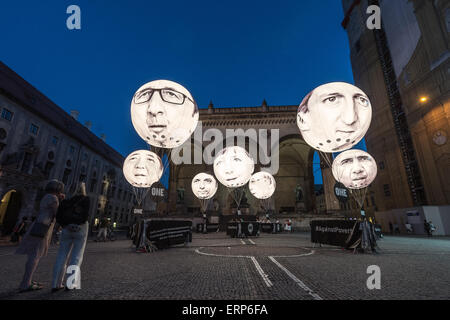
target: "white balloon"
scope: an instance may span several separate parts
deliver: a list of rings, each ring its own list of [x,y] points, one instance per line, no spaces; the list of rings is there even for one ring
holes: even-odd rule
[[[335,82],[319,86],[306,96],[298,108],[297,119],[297,124],[305,141],[312,147],[317,150],[328,153],[339,152],[349,149],[358,143],[365,135],[370,125],[372,117],[372,107],[368,97],[362,90],[350,84],[342,82]]]
[[[198,198],[202,200],[207,200],[212,198],[216,193],[218,188],[218,184],[216,180],[212,175],[205,173],[198,173],[193,179],[191,185],[194,195]]]
[[[152,184],[160,179],[163,173],[163,165],[161,160],[159,156],[152,152],[147,150],[139,150],[134,152],[133,152],[125,159],[123,167],[123,172],[126,179],[130,184],[136,187],[142,188],[146,188],[151,187]]]
[[[276,183],[274,177],[270,174],[266,172],[259,172],[251,176],[249,183],[249,189],[252,194],[258,199],[267,199],[271,197],[275,191],[276,187]]]
[[[195,129],[198,123],[199,114],[197,105],[192,96],[186,88],[175,82],[166,80],[157,80],[148,83],[139,88],[133,97],[131,104],[131,116],[133,125],[139,136],[149,144],[156,147],[167,148],[175,148],[183,144],[191,135]]]
[[[254,170],[254,162],[252,158],[246,150],[237,146],[232,146],[221,150],[214,161],[214,173],[219,181],[225,186],[229,188],[236,188],[245,185],[249,180]]]
[[[350,189],[361,189],[371,185],[377,174],[377,166],[373,157],[369,154],[361,150],[352,149],[344,152],[338,155],[333,161],[332,170],[334,178]]]

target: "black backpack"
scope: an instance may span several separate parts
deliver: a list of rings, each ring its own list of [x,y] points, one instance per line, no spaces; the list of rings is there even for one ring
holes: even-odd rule
[[[56,222],[62,226],[65,226],[69,224],[75,223],[80,220],[83,208],[80,205],[84,197],[74,197],[68,200],[63,200],[60,205],[57,212],[56,218]]]

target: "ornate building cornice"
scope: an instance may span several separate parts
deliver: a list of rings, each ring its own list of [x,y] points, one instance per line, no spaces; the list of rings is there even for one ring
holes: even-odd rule
[[[296,123],[296,117],[298,106],[275,106],[271,107],[263,106],[261,107],[249,107],[227,108],[218,108],[200,109],[200,119],[204,127],[253,127],[270,126],[291,125]]]

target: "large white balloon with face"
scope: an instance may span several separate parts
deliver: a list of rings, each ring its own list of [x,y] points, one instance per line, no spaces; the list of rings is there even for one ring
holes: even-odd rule
[[[228,147],[220,151],[214,161],[214,173],[218,180],[225,186],[229,188],[236,188],[245,185],[249,180],[254,171],[254,161],[247,151],[241,147],[235,146]]]
[[[297,124],[305,141],[312,147],[317,150],[328,153],[340,152],[349,149],[358,143],[365,135],[370,125],[372,116],[372,107],[368,97],[362,90],[350,84],[342,82],[335,82],[319,86],[306,96],[298,108],[297,119]]]
[[[361,189],[369,186],[375,178],[377,174],[377,166],[373,157],[369,154],[361,150],[354,149],[346,151],[338,155],[333,161],[332,170],[334,178],[350,189]]]
[[[258,199],[267,199],[271,197],[275,191],[276,187],[276,183],[274,177],[270,174],[266,172],[259,172],[251,176],[249,183],[249,189],[253,196],[254,196]]]
[[[178,83],[166,80],[157,80],[148,83],[139,88],[133,97],[131,104],[131,115],[133,126],[141,138],[151,145],[160,148],[175,148],[183,144],[191,135],[194,131],[198,123],[199,114],[197,105],[189,91]]]
[[[193,179],[191,184],[192,190],[194,194],[198,199],[205,200],[211,199],[215,194],[218,188],[218,184],[216,180],[212,175],[205,173],[198,173]]]
[[[163,165],[161,159],[154,153],[150,151],[146,150],[139,150],[133,152],[125,159],[123,167],[123,172],[126,179],[129,183],[135,187],[144,188],[151,187],[152,184],[160,179],[163,173]]]

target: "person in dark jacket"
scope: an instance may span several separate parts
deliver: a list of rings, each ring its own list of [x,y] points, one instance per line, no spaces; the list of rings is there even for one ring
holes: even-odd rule
[[[424,228],[429,238],[430,237],[432,236],[432,234],[431,230],[430,225],[427,220],[424,220]]]
[[[85,183],[81,182],[74,197],[66,201],[62,202],[57,215],[57,221],[63,228],[61,235],[59,248],[53,271],[52,292],[54,292],[65,288],[62,283],[66,272],[67,262],[69,259],[69,266],[76,271],[70,270],[71,274],[77,271],[76,279],[80,279],[79,269],[81,266],[87,240],[89,226],[88,224],[90,200],[86,193]],[[75,286],[71,285],[66,289],[73,289],[79,285],[77,280]],[[69,258],[69,253],[71,253]]]

